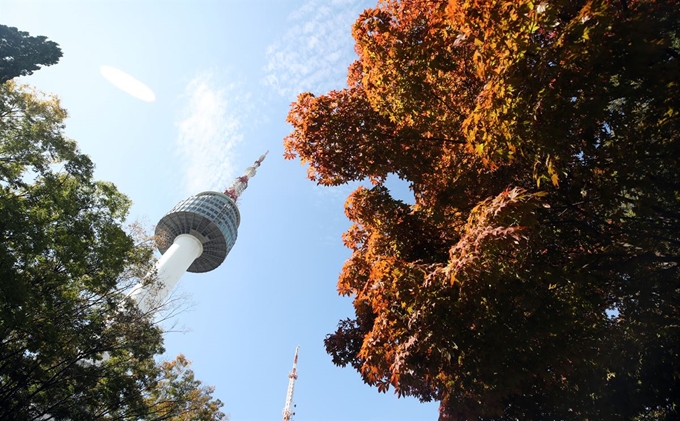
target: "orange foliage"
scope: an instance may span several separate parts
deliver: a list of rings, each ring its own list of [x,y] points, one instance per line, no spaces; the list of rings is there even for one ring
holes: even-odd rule
[[[344,320],[324,342],[336,365],[352,365],[368,384],[403,395],[441,401],[441,419],[630,419],[654,414],[659,419],[678,415],[680,388],[676,347],[680,337],[671,327],[680,323],[678,280],[680,276],[680,208],[677,169],[680,164],[680,8],[676,0],[649,1],[551,0],[384,0],[361,14],[352,28],[359,59],[349,67],[347,88],[323,95],[301,94],[287,117],[294,130],[285,138],[286,158],[298,157],[309,166],[309,178],[325,186],[369,179],[374,187],[360,187],[346,200],[346,214],[353,224],[342,240],[352,252],[338,279],[338,292],[354,299],[355,318]],[[416,200],[412,206],[393,199],[382,183],[390,173],[408,181]]]

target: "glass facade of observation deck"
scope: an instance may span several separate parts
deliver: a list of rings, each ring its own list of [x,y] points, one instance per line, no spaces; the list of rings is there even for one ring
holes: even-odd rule
[[[240,220],[240,213],[234,201],[224,194],[219,192],[207,191],[188,198],[180,202],[163,217],[156,227],[157,244],[160,252],[164,253],[172,244],[174,238],[181,234],[190,234],[200,240],[203,246],[203,252],[188,269],[189,272],[206,272],[215,268],[220,265],[236,242]]]

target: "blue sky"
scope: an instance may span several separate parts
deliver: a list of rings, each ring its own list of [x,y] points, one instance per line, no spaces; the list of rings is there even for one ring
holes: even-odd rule
[[[353,187],[320,188],[305,178],[306,169],[296,161],[283,161],[282,138],[291,130],[284,120],[290,103],[300,91],[311,91],[317,94],[344,87],[347,65],[355,58],[350,27],[360,12],[375,2],[358,0],[292,1],[56,1],[0,0],[0,22],[58,42],[65,54],[59,64],[39,71],[22,81],[59,96],[69,113],[66,131],[97,164],[96,177],[113,182],[135,202],[129,219],[143,221],[149,228],[180,199],[203,190],[222,190],[267,149],[270,153],[240,201],[241,221],[238,241],[221,267],[207,274],[187,274],[181,279],[177,293],[187,297],[192,306],[165,324],[178,332],[166,333],[167,359],[183,352],[192,362],[198,378],[216,388],[215,396],[223,401],[232,421],[280,419],[295,347],[300,344],[299,377],[295,388],[296,420],[436,420],[438,406],[380,393],[364,384],[354,370],[335,367],[323,347],[323,336],[335,330],[338,320],[353,315],[350,299],[337,296],[335,282],[349,251],[342,246],[341,234],[349,225],[343,213],[343,202]],[[114,87],[99,73],[102,65],[120,69],[148,85],[155,94],[155,102],[143,102]],[[396,194],[409,197],[403,186],[395,185]]]

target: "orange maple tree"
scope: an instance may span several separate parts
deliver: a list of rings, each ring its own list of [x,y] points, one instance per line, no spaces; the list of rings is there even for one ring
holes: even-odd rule
[[[300,94],[287,117],[294,130],[284,139],[287,157],[309,165],[309,178],[324,186],[369,179],[347,199],[346,214],[353,224],[342,239],[351,252],[338,281],[339,293],[353,298],[355,313],[324,341],[335,364],[354,367],[368,384],[403,395],[440,401],[440,419],[675,419],[680,416],[680,177],[680,5],[677,0],[545,0],[385,0],[360,15],[353,28],[358,60],[349,67],[347,87],[324,95]],[[389,173],[408,181],[416,199],[412,206],[393,198],[383,184]]]

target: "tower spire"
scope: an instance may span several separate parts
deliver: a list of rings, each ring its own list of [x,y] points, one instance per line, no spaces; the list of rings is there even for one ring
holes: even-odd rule
[[[293,399],[294,389],[295,380],[298,378],[296,369],[297,365],[298,357],[299,346],[297,346],[295,352],[293,367],[291,372],[288,377],[289,377],[289,382],[287,392],[285,405],[283,411],[283,421],[292,421],[292,416],[296,414],[293,412],[291,407]]]
[[[242,193],[247,187],[249,179],[255,176],[257,168],[261,165],[262,162],[266,157],[269,151],[267,151],[257,159],[252,166],[247,168],[242,176],[236,178],[230,186],[223,192],[235,202],[237,201],[239,197]]]

